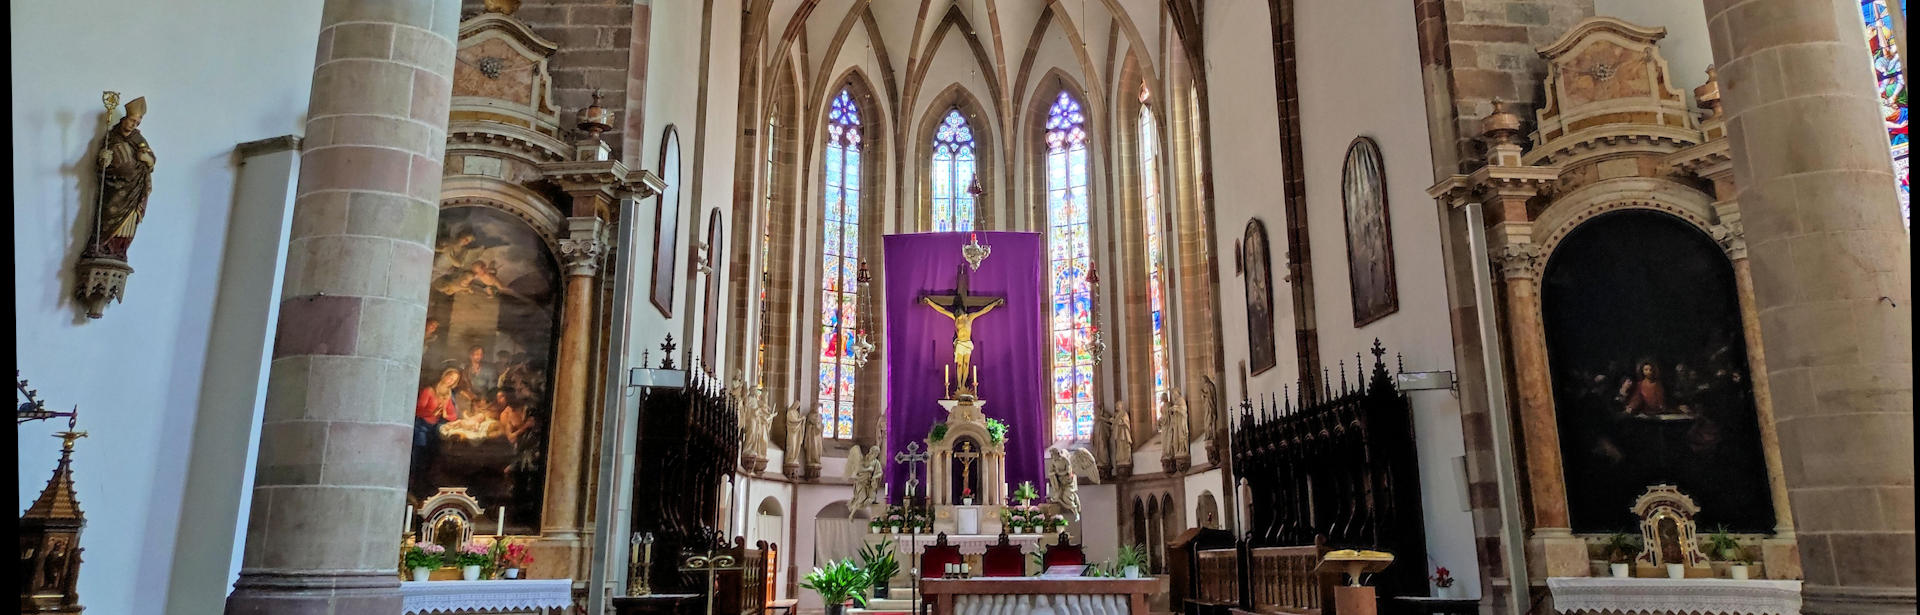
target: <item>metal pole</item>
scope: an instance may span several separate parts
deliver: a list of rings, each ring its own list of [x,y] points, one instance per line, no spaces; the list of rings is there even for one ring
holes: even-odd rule
[[[638,421],[631,421],[625,401],[629,388],[627,350],[631,319],[630,299],[636,267],[634,230],[638,223],[634,198],[621,199],[614,256],[620,259],[615,268],[616,281],[611,313],[607,367],[600,451],[600,476],[594,525],[596,538],[587,594],[588,614],[606,614],[609,572],[626,562],[628,541],[613,539],[628,534],[629,526],[627,518],[615,519],[618,502],[629,500],[631,465],[620,463],[624,452],[633,450]]]
[[[1492,437],[1503,549],[1503,562],[1510,585],[1506,603],[1508,614],[1523,615],[1530,603],[1530,591],[1526,568],[1525,547],[1512,436],[1511,414],[1507,399],[1504,368],[1500,353],[1502,345],[1495,309],[1491,266],[1481,203],[1469,201],[1463,208],[1466,218],[1468,259],[1471,265],[1472,282]]]

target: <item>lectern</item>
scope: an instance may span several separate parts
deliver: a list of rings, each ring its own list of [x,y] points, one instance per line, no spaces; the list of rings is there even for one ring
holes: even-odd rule
[[[1329,552],[1315,570],[1315,574],[1348,574],[1348,583],[1334,587],[1334,611],[1343,615],[1375,615],[1377,610],[1376,588],[1360,584],[1360,575],[1379,572],[1392,563],[1394,556],[1386,552],[1347,549]]]

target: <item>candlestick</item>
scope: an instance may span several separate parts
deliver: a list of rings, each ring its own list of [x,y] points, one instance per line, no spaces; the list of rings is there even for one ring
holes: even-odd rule
[[[951,390],[951,364],[947,364],[943,366],[943,393],[950,392]]]
[[[497,523],[496,536],[504,536],[504,526],[505,506],[498,507]]]

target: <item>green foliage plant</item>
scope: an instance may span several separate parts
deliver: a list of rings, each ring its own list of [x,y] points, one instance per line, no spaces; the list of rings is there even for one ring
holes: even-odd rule
[[[865,593],[871,584],[867,571],[856,565],[851,559],[830,561],[824,569],[816,567],[803,578],[800,584],[802,588],[815,591],[826,605],[843,605],[850,599],[863,608],[868,604]]]
[[[872,584],[876,585],[885,583],[899,572],[900,568],[890,540],[868,544],[859,551],[860,565],[864,569]]]

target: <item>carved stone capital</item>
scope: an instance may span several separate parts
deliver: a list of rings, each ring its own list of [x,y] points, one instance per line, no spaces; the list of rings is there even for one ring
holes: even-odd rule
[[[603,237],[602,224],[597,218],[586,217],[569,219],[570,235],[559,240],[558,245],[561,258],[567,269],[566,276],[593,277],[597,275],[603,258],[609,253],[611,247]]]
[[[1747,246],[1744,236],[1743,226],[1738,220],[1726,223],[1713,225],[1709,230],[1711,236],[1721,247],[1731,260],[1738,260],[1747,258]]]
[[[1511,279],[1516,278],[1535,279],[1538,275],[1537,265],[1544,259],[1544,252],[1540,246],[1530,243],[1506,243],[1492,248],[1489,253],[1492,264],[1501,274],[1503,278]]]

